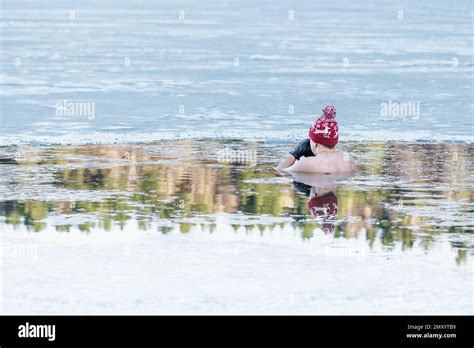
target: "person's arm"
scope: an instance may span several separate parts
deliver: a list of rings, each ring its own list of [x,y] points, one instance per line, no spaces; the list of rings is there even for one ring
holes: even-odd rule
[[[286,159],[281,162],[275,169],[279,171],[282,170],[286,169],[286,168],[290,167],[295,163],[296,159],[293,155],[289,155]]]
[[[303,172],[307,171],[307,166],[305,163],[305,161],[301,160],[302,161],[297,161],[291,166],[284,169],[282,170],[289,172]]]
[[[279,164],[275,169],[280,171],[292,166],[298,160],[302,157],[306,157],[315,156],[312,152],[309,139],[305,139],[301,141],[300,141],[296,147],[290,152],[288,157]]]

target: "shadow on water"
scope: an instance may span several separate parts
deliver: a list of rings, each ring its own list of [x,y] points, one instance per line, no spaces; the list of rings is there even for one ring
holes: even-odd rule
[[[198,229],[218,233],[216,219],[243,233],[287,233],[288,228],[306,241],[327,234],[340,238],[365,238],[370,246],[379,241],[386,248],[410,249],[417,243],[428,252],[439,237],[449,238],[458,262],[464,261],[472,249],[473,165],[472,145],[452,144],[362,144],[356,143],[344,144],[341,150],[350,151],[358,165],[356,174],[279,176],[272,167],[288,151],[288,146],[246,142],[182,141],[144,145],[2,148],[0,164],[0,225],[36,232],[52,229],[64,233],[77,229],[85,233],[101,230],[110,231],[114,229],[188,233]]]

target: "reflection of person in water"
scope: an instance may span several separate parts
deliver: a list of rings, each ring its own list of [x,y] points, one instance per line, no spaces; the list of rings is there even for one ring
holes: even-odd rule
[[[311,215],[322,222],[322,230],[326,233],[332,233],[335,229],[335,223],[338,210],[338,202],[336,194],[336,187],[339,182],[344,181],[350,178],[354,175],[354,172],[344,172],[328,174],[320,173],[302,173],[295,172],[291,174],[294,180],[293,183],[297,190],[309,197],[308,208]]]
[[[334,190],[320,191],[315,187],[311,187],[310,199],[308,202],[308,207],[311,214],[316,218],[320,218],[323,222],[322,227],[323,232],[327,234],[334,232],[335,227],[334,222],[336,218],[338,210],[337,197]]]
[[[296,188],[307,196],[309,197],[308,208],[311,215],[322,222],[322,229],[325,234],[334,232],[335,226],[334,222],[338,211],[338,207],[335,186],[333,185],[322,187],[306,185],[306,184],[295,180],[293,183]]]

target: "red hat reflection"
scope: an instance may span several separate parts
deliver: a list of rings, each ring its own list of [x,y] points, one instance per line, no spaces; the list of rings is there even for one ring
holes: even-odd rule
[[[325,234],[334,232],[335,226],[332,222],[336,219],[338,209],[337,198],[334,194],[328,194],[323,196],[315,197],[308,201],[308,207],[310,212],[313,217],[320,218],[323,222],[322,229]]]

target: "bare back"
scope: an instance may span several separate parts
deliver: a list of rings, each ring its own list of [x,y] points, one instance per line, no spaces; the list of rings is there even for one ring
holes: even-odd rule
[[[325,173],[346,172],[355,171],[355,164],[351,158],[346,154],[339,153],[335,152],[336,153],[323,153],[318,155],[314,157],[303,157],[289,168],[287,168],[287,171],[302,172],[320,172]]]

